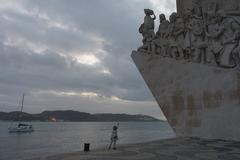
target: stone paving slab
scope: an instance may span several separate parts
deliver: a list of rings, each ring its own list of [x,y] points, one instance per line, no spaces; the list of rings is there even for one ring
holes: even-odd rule
[[[116,150],[111,150],[103,149],[91,151],[86,153],[82,152],[76,152],[46,157],[39,158],[39,160],[240,160],[240,142],[221,140],[211,140],[195,138],[175,138],[171,139],[151,142],[122,146],[121,146]]]

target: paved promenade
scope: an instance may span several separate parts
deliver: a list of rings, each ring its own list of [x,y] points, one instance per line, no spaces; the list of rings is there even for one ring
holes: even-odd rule
[[[43,157],[37,160],[240,160],[240,142],[229,141],[219,140],[207,140],[195,138],[176,138],[174,139],[164,140],[132,145],[121,146],[116,151],[110,150],[111,151],[104,149],[91,151],[87,153],[81,152],[77,152],[46,157]]]

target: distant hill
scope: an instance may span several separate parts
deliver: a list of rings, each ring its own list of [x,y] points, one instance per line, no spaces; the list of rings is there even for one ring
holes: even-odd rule
[[[85,122],[98,121],[105,121],[103,122],[112,121],[160,121],[160,120],[150,116],[142,115],[138,115],[118,114],[111,114],[107,113],[101,114],[93,114],[69,110],[64,110],[66,111],[45,111],[39,114],[31,114],[23,112],[21,118],[22,121],[73,121],[80,122],[87,121]],[[12,112],[7,112],[9,113],[4,112],[0,112],[0,120],[7,121],[18,121],[20,116],[20,112],[16,111]]]

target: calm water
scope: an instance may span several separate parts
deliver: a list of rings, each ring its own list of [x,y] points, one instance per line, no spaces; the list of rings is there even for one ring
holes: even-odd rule
[[[86,142],[91,143],[91,149],[103,147],[107,147],[111,133],[112,126],[116,123],[110,122],[59,122],[55,123],[41,122],[36,122],[32,123],[36,132],[31,133],[19,134],[8,134],[8,127],[12,124],[8,122],[0,122],[0,160],[11,160],[28,159],[41,156],[42,155],[48,155],[69,152],[83,150],[83,143]],[[166,122],[121,122],[119,128],[118,132],[119,136],[118,144],[128,144],[162,139],[174,137],[174,133]]]

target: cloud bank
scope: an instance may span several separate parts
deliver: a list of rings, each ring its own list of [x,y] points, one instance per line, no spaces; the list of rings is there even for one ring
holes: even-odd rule
[[[1,0],[0,7],[0,23],[1,27],[0,34],[0,111],[10,111],[17,110],[20,97],[22,93],[26,93],[25,111],[30,112],[40,112],[44,110],[71,109],[87,112],[95,113],[100,112],[127,113],[134,114],[141,113],[163,118],[161,112],[144,82],[133,63],[130,57],[131,51],[139,46],[141,42],[141,36],[138,32],[138,27],[142,23],[144,15],[143,8],[151,8],[155,10],[156,14],[165,13],[168,15],[176,8],[174,0],[170,1],[164,0],[152,0],[148,1],[142,0],[123,0],[119,1],[107,0],[73,0],[69,1],[63,0],[50,0],[46,1],[38,0]],[[156,26],[160,23],[156,20]]]

